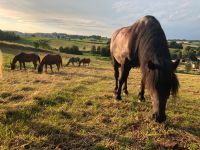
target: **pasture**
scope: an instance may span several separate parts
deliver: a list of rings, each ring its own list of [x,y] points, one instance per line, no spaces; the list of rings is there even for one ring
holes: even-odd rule
[[[107,58],[89,56],[85,55],[80,57],[90,57],[92,64],[88,67],[84,67],[70,66],[61,68],[61,72],[57,72],[55,68],[52,74],[48,68],[48,73],[39,74],[33,70],[33,64],[27,65],[29,69],[20,71],[19,69],[11,72],[9,63],[11,58],[21,50],[6,48],[1,48],[3,52],[4,62],[4,76],[0,83],[0,149],[95,149],[99,150],[108,149],[187,149],[195,150],[200,148],[200,76],[196,75],[182,74],[177,74],[180,82],[180,89],[178,98],[174,101],[171,97],[168,101],[166,113],[168,117],[166,122],[162,124],[158,124],[151,120],[152,111],[150,97],[146,91],[146,102],[142,103],[137,103],[137,97],[140,87],[140,69],[132,69],[129,76],[128,83],[129,96],[122,96],[123,101],[117,101],[113,98],[114,80],[113,71],[111,61]],[[66,59],[70,55],[63,55],[63,64],[67,63]],[[38,53],[43,57],[45,53]]]
[[[106,45],[107,41],[108,40],[103,39],[99,40],[90,39],[86,38],[82,39],[58,39],[52,38],[36,37],[25,37],[27,38],[23,38],[17,42],[21,44],[25,44],[32,45],[33,47],[33,43],[34,41],[43,40],[47,40],[49,41],[49,45],[53,48],[59,49],[59,47],[71,47],[75,45],[79,47],[80,50],[85,51],[90,51],[92,46],[95,45],[96,47],[100,46],[101,47]]]

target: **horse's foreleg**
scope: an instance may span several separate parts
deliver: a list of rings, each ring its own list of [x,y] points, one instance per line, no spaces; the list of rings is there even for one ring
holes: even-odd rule
[[[123,83],[127,80],[129,73],[129,72],[131,68],[131,66],[127,60],[125,60],[125,63],[121,65],[121,76],[119,82],[119,87],[117,91],[116,99],[119,100],[121,100],[121,91]]]
[[[20,66],[20,71],[22,68],[22,64],[23,63],[19,62]]]
[[[126,78],[125,83],[123,89],[123,93],[124,95],[128,95],[127,84],[127,80]],[[128,78],[128,77],[127,76],[127,78]]]
[[[23,62],[23,66],[25,70],[26,69],[25,62]]]
[[[141,82],[141,86],[140,91],[138,95],[138,101],[140,102],[145,101],[144,92],[145,94],[145,86],[144,79],[142,79]]]
[[[47,73],[47,64],[45,64],[45,70]]]
[[[52,65],[50,65],[50,67],[53,74],[53,72]]]
[[[37,67],[37,62],[33,62],[34,67],[35,71]]]

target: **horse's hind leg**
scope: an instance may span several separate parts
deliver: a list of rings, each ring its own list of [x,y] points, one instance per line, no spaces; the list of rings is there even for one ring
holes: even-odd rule
[[[56,64],[58,71],[59,73],[60,65],[60,64]]]
[[[115,64],[113,64],[114,68],[115,84],[114,92],[115,96],[117,94],[118,86],[119,70],[119,65],[116,61],[115,59],[113,63]]]
[[[50,65],[50,67],[53,74],[53,72],[52,65]]]
[[[145,86],[144,79],[142,79],[141,82],[141,87],[140,91],[138,95],[138,101],[140,102],[145,101],[144,92],[145,94]]]
[[[116,97],[117,100],[121,100],[121,91],[123,83],[127,80],[129,74],[130,68],[131,70],[131,65],[129,61],[126,59],[125,61],[121,66],[121,76],[119,82],[119,86]]]

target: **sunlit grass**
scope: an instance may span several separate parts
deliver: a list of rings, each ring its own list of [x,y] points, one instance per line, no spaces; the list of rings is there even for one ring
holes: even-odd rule
[[[90,57],[92,60],[90,67],[79,67],[75,66],[63,67],[58,74],[54,66],[55,73],[51,73],[50,70],[46,73],[39,74],[33,70],[32,64],[27,65],[28,69],[20,71],[18,67],[16,71],[11,71],[9,67],[9,62],[13,55],[20,51],[12,49],[3,49],[4,55],[4,77],[0,82],[0,149],[23,149],[27,148],[36,149],[129,149],[170,149],[177,148],[200,149],[200,130],[199,126],[200,122],[200,76],[183,74],[178,74],[181,86],[178,98],[175,101],[170,98],[167,105],[167,121],[163,124],[158,124],[151,120],[152,111],[150,98],[147,91],[145,95],[147,101],[143,103],[137,103],[137,97],[140,87],[140,83],[141,77],[139,69],[133,69],[130,74],[128,84],[129,96],[123,96],[123,101],[117,101],[112,98],[114,85],[113,71],[110,59],[103,59],[92,56],[81,56],[84,57]],[[64,65],[67,61],[68,55],[63,55]],[[45,53],[39,53],[42,58]]]

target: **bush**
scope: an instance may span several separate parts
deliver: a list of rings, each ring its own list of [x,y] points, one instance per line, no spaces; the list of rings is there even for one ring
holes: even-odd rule
[[[103,47],[100,52],[101,57],[102,56],[109,57],[110,55],[110,51],[107,47]]]
[[[82,55],[82,52],[80,51],[78,46],[67,47],[63,48],[62,45],[59,49],[59,51],[64,53],[71,54]]]
[[[186,72],[190,72],[192,68],[192,64],[189,62],[188,61],[185,65],[185,68]]]
[[[183,49],[183,47],[181,43],[177,43],[176,41],[171,41],[173,42],[169,42],[168,46],[170,47],[168,48],[172,48]]]

